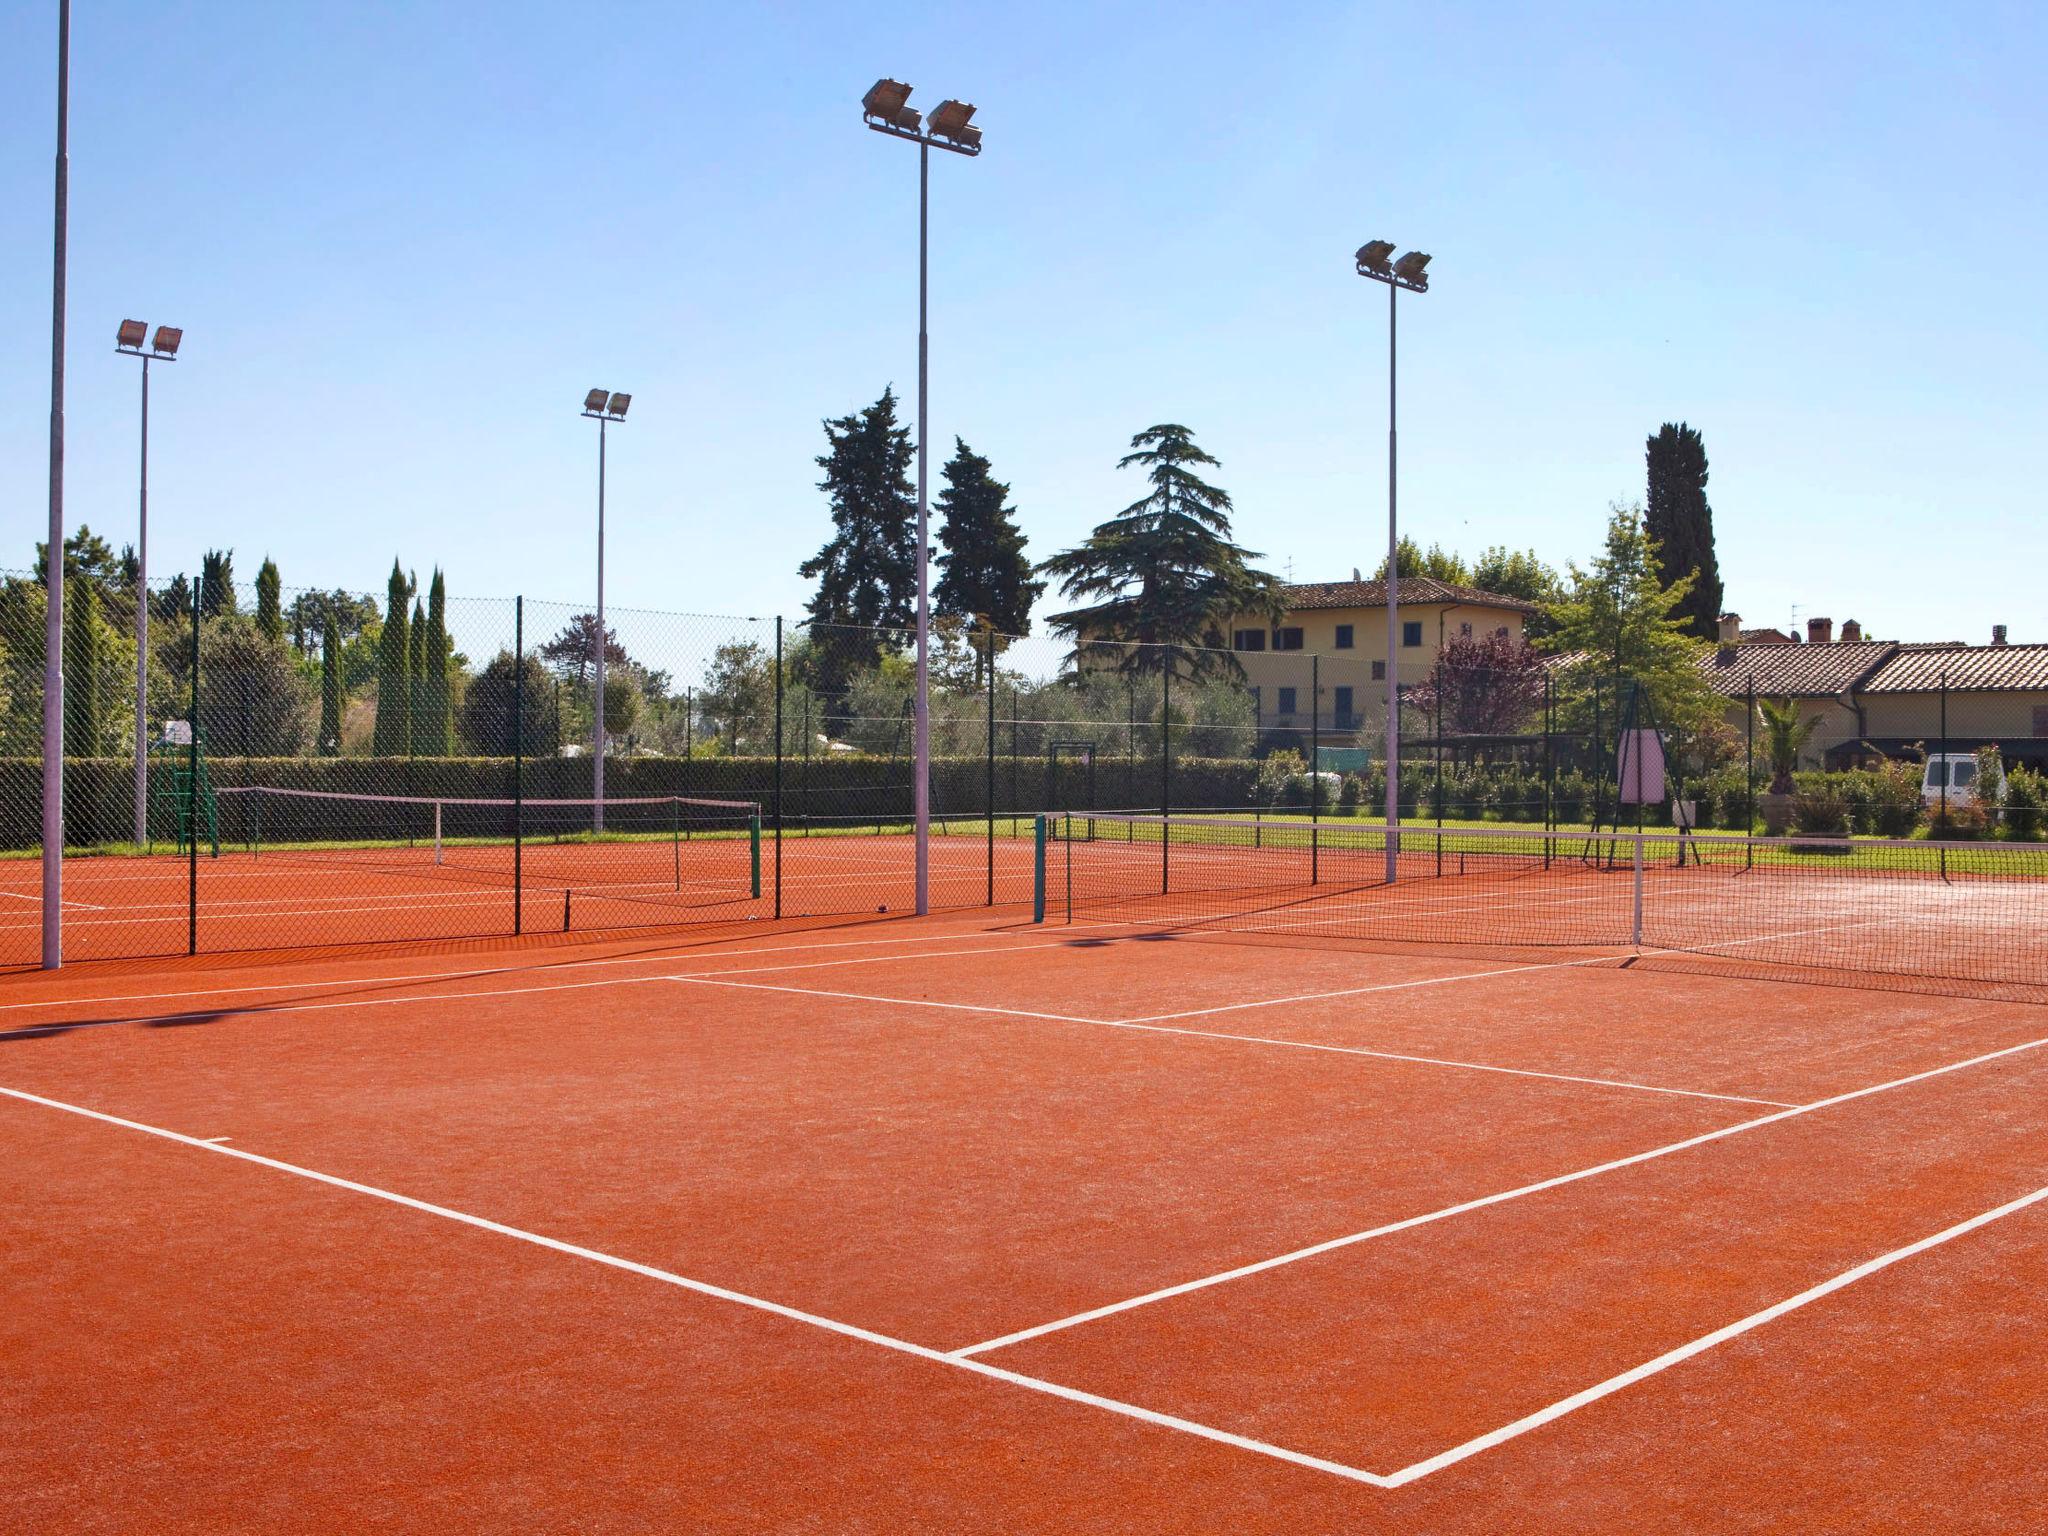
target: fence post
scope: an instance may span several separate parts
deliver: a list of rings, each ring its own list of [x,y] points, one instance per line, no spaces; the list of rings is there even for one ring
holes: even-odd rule
[[[1555,766],[1554,735],[1555,725],[1553,680],[1547,672],[1543,682],[1544,714],[1544,769],[1543,809],[1545,831],[1550,832],[1555,830],[1554,793]],[[1545,838],[1544,868],[1549,869],[1552,855],[1552,840]]]
[[[1171,758],[1170,732],[1171,656],[1162,649],[1161,780],[1161,893],[1166,894],[1169,888],[1169,866],[1171,793],[1170,788]]]
[[[1949,819],[1949,784],[1953,774],[1953,765],[1949,757],[1948,724],[1948,677],[1945,667],[1939,675],[1940,749],[1942,760],[1941,789],[1941,817],[1940,840],[1944,845],[1952,834]],[[1938,855],[1942,877],[1946,880],[1946,847],[1942,846]]]
[[[1319,653],[1311,656],[1311,720],[1310,724],[1311,750],[1310,782],[1311,836],[1311,885],[1319,883],[1319,809],[1322,790],[1320,778],[1319,734],[1320,707]]]
[[[188,956],[197,954],[198,885],[197,880],[200,797],[201,629],[206,575],[203,568],[194,586],[190,689],[190,741],[188,747],[187,825],[188,885]],[[55,555],[56,582],[61,583],[62,551]]]
[[[511,726],[513,741],[513,807],[512,820],[514,936],[523,932],[523,756],[525,679],[523,649],[523,596],[515,596],[515,627],[513,705]]]
[[[775,619],[775,752],[773,776],[774,896],[774,918],[782,917],[782,873],[784,741],[784,629],[782,616],[778,614]]]
[[[1033,923],[1043,923],[1045,918],[1047,819],[1043,814],[1033,817]]]
[[[986,905],[994,906],[995,878],[995,824],[996,818],[995,795],[996,704],[995,632],[991,623],[986,629],[985,664],[986,723],[985,802],[987,817],[987,876]]]
[[[1747,707],[1746,732],[1745,838],[1755,835],[1756,806],[1754,741],[1757,705],[1754,677],[1752,673],[1747,679],[1746,696]],[[1755,851],[1753,842],[1745,845],[1745,869],[1753,868]]]

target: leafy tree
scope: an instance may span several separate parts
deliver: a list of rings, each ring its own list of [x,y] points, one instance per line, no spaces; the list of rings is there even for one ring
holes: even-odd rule
[[[95,756],[104,746],[105,625],[100,612],[98,588],[93,581],[82,576],[69,579],[64,621],[64,755],[69,756]]]
[[[134,577],[131,569],[124,575],[122,562],[107,542],[83,523],[65,539],[64,573],[67,581],[83,580],[95,586],[101,599],[125,595],[133,591]],[[34,579],[40,586],[48,582],[48,541],[38,541],[35,546]]]
[[[1084,542],[1043,562],[1037,570],[1057,578],[1068,597],[1090,601],[1052,617],[1052,630],[1076,641],[1076,659],[1089,656],[1093,642],[1138,642],[1143,648],[1101,646],[1090,659],[1113,662],[1121,672],[1197,677],[1241,670],[1226,646],[1225,626],[1239,615],[1278,620],[1282,610],[1277,578],[1249,564],[1260,556],[1230,541],[1232,500],[1225,491],[1200,479],[1195,469],[1219,463],[1196,444],[1188,427],[1163,423],[1138,432],[1118,467],[1143,466],[1153,491],[1094,529]]]
[[[210,618],[239,612],[232,562],[232,549],[224,551],[208,550],[202,558],[201,591],[202,617]]]
[[[284,756],[297,754],[305,745],[312,703],[310,684],[284,648],[273,644],[247,615],[225,614],[201,624],[200,724],[209,750],[227,756]],[[189,657],[179,664],[179,687],[189,686]]]
[[[1573,657],[1567,673],[1577,682],[1601,678],[1632,678],[1643,684],[1662,724],[1669,730],[1691,734],[1720,716],[1720,705],[1697,661],[1707,646],[1691,633],[1681,607],[1692,586],[1689,576],[1664,585],[1657,548],[1643,527],[1641,507],[1616,504],[1611,508],[1604,548],[1586,570],[1569,564],[1569,592],[1547,610],[1553,627],[1544,649]]]
[[[344,693],[341,672],[341,641],[336,616],[330,610],[325,616],[322,635],[320,713],[317,747],[321,755],[337,756],[340,750]]]
[[[456,717],[461,736],[471,752],[481,755],[511,756],[515,749],[514,711],[515,693],[520,693],[518,734],[526,756],[551,757],[560,752],[562,733],[555,681],[533,656],[522,657],[516,665],[510,649],[501,651],[469,682]]]
[[[274,561],[266,556],[255,581],[257,603],[256,622],[259,632],[276,644],[283,645],[285,636],[285,627],[281,604],[281,582],[279,570]]]
[[[704,674],[698,704],[709,738],[732,749],[734,744],[773,735],[774,657],[767,647],[755,641],[736,641],[718,645]]]
[[[405,756],[410,743],[410,653],[407,614],[411,591],[400,565],[395,558],[387,588],[387,611],[379,645],[378,690],[372,751],[379,756]]]
[[[1401,535],[1396,546],[1397,575],[1404,579],[1427,577],[1458,585],[1477,585],[1471,571],[1460,556],[1433,543],[1426,552],[1409,536]],[[1373,580],[1385,580],[1387,566],[1383,556],[1374,572]]]
[[[1715,637],[1724,594],[1715,551],[1711,508],[1707,500],[1708,462],[1701,434],[1684,423],[1666,423],[1646,441],[1647,499],[1644,522],[1650,539],[1657,545],[1663,570],[1675,580],[1692,580],[1678,611],[1692,633],[1708,641]]]
[[[1564,595],[1564,586],[1557,572],[1538,557],[1534,550],[1515,552],[1497,544],[1486,549],[1472,569],[1470,585],[1481,590],[1513,597],[1537,605],[1539,612],[1526,616],[1524,632],[1529,641],[1541,640],[1549,631],[1548,608]]]
[[[1482,638],[1454,638],[1443,647],[1428,678],[1408,690],[1408,701],[1426,717],[1440,721],[1444,735],[1509,735],[1523,731],[1542,702],[1546,670],[1544,658],[1529,642],[1499,635]]]
[[[181,571],[162,591],[151,594],[151,610],[153,618],[175,620],[189,616],[193,606],[193,588],[187,577]]]
[[[806,609],[814,619],[852,625],[901,627],[915,622],[916,498],[908,475],[913,453],[908,430],[896,422],[896,403],[892,387],[862,412],[823,422],[829,449],[815,461],[826,474],[817,486],[829,496],[835,532],[818,553],[800,566],[800,575],[818,583]]]
[[[993,480],[989,459],[975,453],[956,436],[956,453],[941,472],[945,483],[938,498],[940,521],[937,537],[942,550],[936,559],[941,572],[932,596],[936,613],[974,619],[1006,636],[1027,634],[1031,610],[1046,583],[1032,580],[1032,567],[1024,552],[1026,540],[1015,521],[1015,509],[1008,506],[1009,485]]]
[[[294,649],[304,655],[323,642],[326,623],[331,615],[343,642],[351,641],[378,618],[378,607],[374,599],[336,589],[328,592],[300,592],[284,610],[284,619]]]

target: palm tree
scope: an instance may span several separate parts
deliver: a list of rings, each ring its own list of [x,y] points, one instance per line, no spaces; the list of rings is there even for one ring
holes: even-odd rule
[[[1794,792],[1793,773],[1797,766],[1800,753],[1822,722],[1821,716],[1800,717],[1796,702],[1788,697],[1781,704],[1765,698],[1758,701],[1758,711],[1766,732],[1767,755],[1773,772],[1770,788],[1771,794],[1784,795]]]

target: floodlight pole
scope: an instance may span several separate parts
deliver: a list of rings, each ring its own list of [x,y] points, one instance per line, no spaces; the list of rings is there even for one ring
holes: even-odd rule
[[[68,98],[70,2],[59,0],[58,15],[57,103],[54,205],[51,394],[49,438],[48,543],[45,567],[46,615],[43,733],[42,876],[42,968],[62,967],[64,791],[64,679],[62,667],[64,588],[64,529],[63,506],[66,289],[68,212]]]
[[[1386,637],[1385,808],[1385,882],[1393,885],[1398,878],[1399,820],[1398,774],[1400,741],[1398,660],[1399,642],[1398,594],[1397,453],[1397,367],[1396,324],[1398,291],[1427,292],[1427,255],[1412,251],[1393,264],[1386,260],[1394,248],[1389,242],[1375,241],[1360,249],[1355,260],[1358,274],[1386,284],[1389,290],[1389,336],[1388,520],[1385,589],[1387,633]]]
[[[934,146],[967,156],[979,156],[979,132],[953,133],[955,142],[864,113],[866,124],[872,130],[915,142],[919,148],[919,332],[918,353],[916,577],[917,597],[913,748],[914,762],[913,798],[915,829],[915,910],[920,916],[929,913],[930,771],[929,690],[928,387],[928,212],[929,150]]]
[[[174,355],[142,350],[139,342],[136,348],[117,346],[117,353],[138,358],[142,364],[140,434],[139,517],[138,525],[135,626],[137,653],[135,702],[133,838],[138,849],[147,848],[149,838],[147,810],[148,754],[147,702],[148,638],[148,498],[149,371],[152,360],[175,361]]]
[[[605,705],[605,512],[607,417],[599,415],[600,441],[598,487],[596,626],[594,676],[595,680],[593,744],[594,748],[593,783],[594,794],[593,831],[602,834],[604,827],[606,732]]]

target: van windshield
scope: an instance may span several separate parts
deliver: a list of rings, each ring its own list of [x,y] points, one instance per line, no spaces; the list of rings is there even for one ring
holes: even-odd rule
[[[1954,771],[1953,784],[1960,787],[1967,785],[1974,781],[1976,770],[1976,766],[1974,762],[1965,761],[1954,764]]]
[[[1947,763],[1937,760],[1928,763],[1925,776],[1925,786],[1931,788],[1941,788],[1947,781]]]

